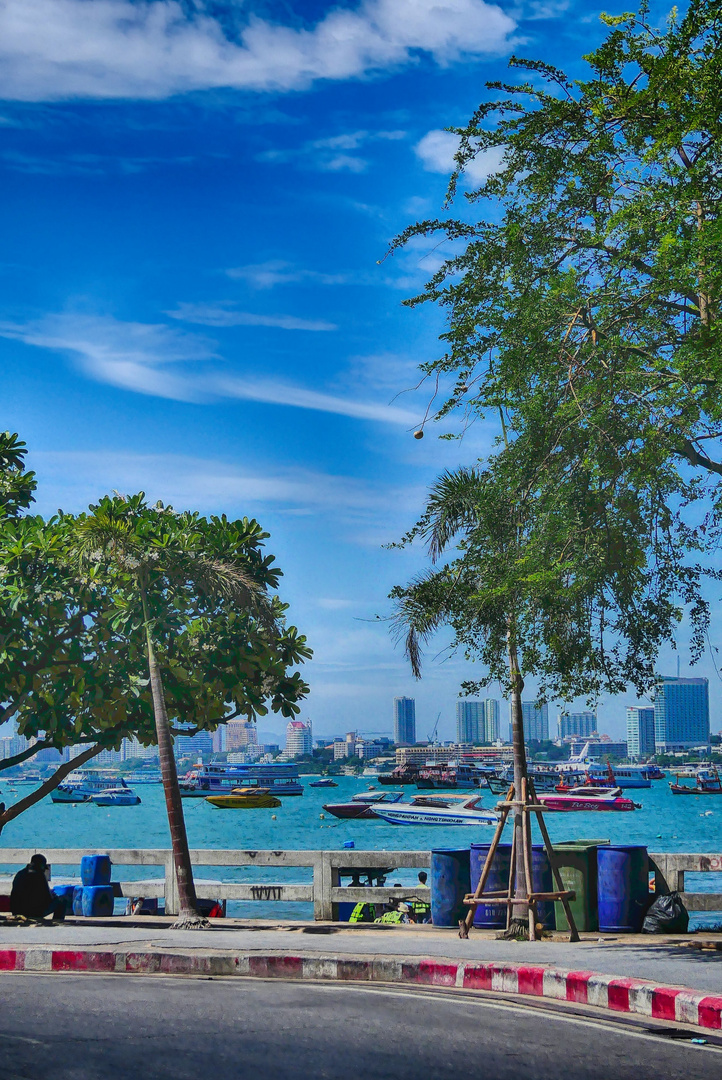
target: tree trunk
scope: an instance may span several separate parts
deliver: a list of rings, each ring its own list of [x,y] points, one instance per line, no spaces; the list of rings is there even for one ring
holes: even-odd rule
[[[52,776],[31,793],[0,814],[0,833],[6,824],[38,802],[56,788],[67,775],[101,752],[104,746],[94,744],[77,756],[62,764]]]
[[[519,667],[517,650],[510,631],[507,638],[510,680],[511,686],[511,717],[515,800],[520,800],[526,787],[527,767],[524,738],[522,704],[522,693],[524,684]],[[513,811],[513,840],[515,855],[515,883],[514,896],[526,899],[532,882],[527,882],[523,819],[522,807],[516,805]],[[512,918],[516,921],[523,921],[526,927],[529,908],[526,904],[512,907]]]
[[[146,600],[144,592],[142,594],[150,679],[162,780],[164,789],[180,908],[178,921],[173,928],[193,929],[208,925],[207,921],[198,915],[192,868],[172,741],[161,676],[152,641]]]

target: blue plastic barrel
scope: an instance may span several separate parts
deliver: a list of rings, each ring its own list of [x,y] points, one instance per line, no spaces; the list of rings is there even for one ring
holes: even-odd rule
[[[534,892],[554,892],[554,880],[551,865],[545,847],[541,845],[532,845],[532,875]],[[556,929],[556,919],[554,901],[542,901],[537,904],[536,908],[537,924],[541,924],[544,929],[551,930]]]
[[[505,891],[508,887],[511,852],[511,844],[500,844],[497,848],[485,886],[485,892],[496,892]],[[506,925],[507,910],[506,906],[490,902],[476,906],[473,922],[473,926],[490,929],[504,929]],[[491,844],[477,844],[471,843],[470,855],[471,892],[476,891]]]
[[[83,887],[73,886],[72,907],[72,913],[77,916],[83,916]]]
[[[110,884],[111,878],[111,862],[110,858],[107,854],[86,855],[81,858],[81,881],[84,886],[104,886]]]
[[[466,916],[469,909],[463,904],[463,899],[471,890],[470,849],[432,849],[430,871],[431,905],[431,916],[433,925],[444,927],[456,927]]]
[[[52,891],[58,898],[62,900],[65,906],[65,914],[73,914],[73,903],[76,886],[71,885],[57,885],[53,887]]]
[[[82,890],[82,915],[86,917],[103,917],[112,916],[114,907],[113,887],[106,885],[100,886],[84,886]]]
[[[508,890],[511,855],[511,844],[500,844],[497,848],[485,887],[485,892],[498,892]],[[532,845],[532,884],[535,892],[553,892],[553,877],[550,863],[544,845]],[[502,929],[506,928],[507,906],[491,902],[479,905],[475,908],[474,926],[490,929]],[[487,844],[471,844],[471,892],[476,890],[491,845]],[[537,904],[537,922],[547,929],[554,929],[556,925],[554,903],[550,901]]]
[[[610,846],[599,846],[597,853],[599,930],[606,932],[640,932],[645,914],[650,901],[649,888],[649,865],[647,848],[643,846]]]

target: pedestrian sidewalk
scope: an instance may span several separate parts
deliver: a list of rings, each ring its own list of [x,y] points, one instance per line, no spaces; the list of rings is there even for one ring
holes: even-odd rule
[[[722,1025],[722,940],[714,935],[671,937],[588,935],[574,945],[558,936],[535,943],[500,941],[490,932],[473,931],[469,940],[461,941],[456,931],[427,926],[388,926],[315,923],[271,923],[216,919],[209,930],[173,931],[164,920],[149,917],[136,919],[72,920],[56,925],[10,925],[0,919],[0,970],[83,971],[218,975],[380,981],[480,989],[555,998],[719,1029]]]

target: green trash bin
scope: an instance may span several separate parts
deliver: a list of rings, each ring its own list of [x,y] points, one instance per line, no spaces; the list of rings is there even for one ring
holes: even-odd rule
[[[575,891],[577,897],[570,904],[577,930],[591,932],[598,931],[597,891],[597,848],[610,843],[609,839],[580,839],[554,844],[555,860],[565,889]],[[555,904],[556,924],[557,930],[567,930],[569,927],[562,903],[558,901]]]

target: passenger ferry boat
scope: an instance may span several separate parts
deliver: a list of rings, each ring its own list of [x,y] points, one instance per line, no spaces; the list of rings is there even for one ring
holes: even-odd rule
[[[645,765],[614,765],[613,767],[592,762],[587,768],[588,783],[597,785],[604,784],[608,779],[612,785],[623,789],[652,788],[652,769]]]
[[[292,763],[250,764],[236,764],[213,763],[196,766],[178,781],[182,797],[195,797],[206,798],[211,795],[230,795],[234,789],[241,787],[250,788],[256,787],[266,789],[274,796],[279,795],[284,796],[303,795],[304,789],[298,779],[298,767]]]
[[[108,790],[128,789],[128,786],[123,778],[115,776],[101,775],[96,772],[79,770],[71,773],[56,789],[51,792],[51,800],[55,803],[82,803],[92,801],[93,797]]]

